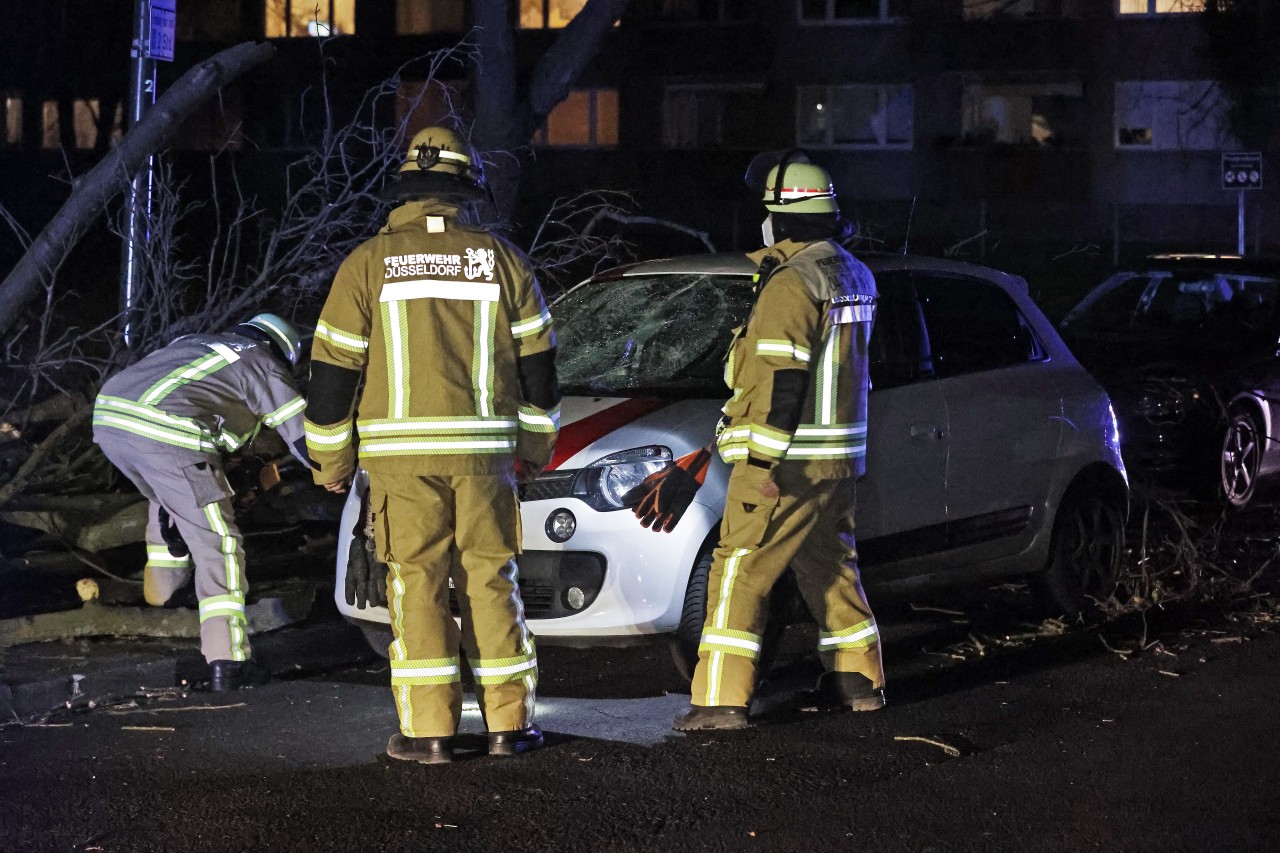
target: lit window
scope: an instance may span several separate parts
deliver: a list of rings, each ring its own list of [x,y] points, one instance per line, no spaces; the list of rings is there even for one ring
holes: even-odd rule
[[[588,0],[520,0],[519,9],[519,27],[527,29],[562,28],[580,12]]]
[[[22,98],[17,96],[6,96],[3,103],[4,110],[5,144],[20,144],[22,140]]]
[[[982,85],[965,87],[962,103],[962,133],[964,141],[971,144],[1010,144],[1058,146],[1082,142],[1084,137],[1083,91],[1080,82],[1004,85],[990,86]]]
[[[595,147],[614,146],[618,143],[619,104],[618,91],[611,89],[573,90],[566,99],[556,106],[548,117],[544,126],[535,136],[535,143],[550,146],[574,146]]]
[[[75,149],[90,149],[94,148],[98,133],[99,100],[95,99],[75,99],[71,104],[71,115],[65,118],[69,121],[73,143]],[[51,100],[42,103],[42,144],[44,148],[53,149],[60,148],[62,144],[62,115],[57,101]],[[112,125],[114,138],[120,138],[123,118],[123,105],[117,107]],[[20,140],[20,117],[17,129]],[[12,118],[6,123],[12,128]]]
[[[268,38],[289,37],[324,37],[355,34],[354,0],[266,0],[266,34]]]
[[[748,146],[758,141],[747,137],[752,127],[758,126],[756,119],[763,109],[761,102],[762,87],[755,85],[690,84],[669,86],[664,90],[663,111],[663,143],[665,147],[687,149],[719,147],[727,143]]]
[[[972,20],[996,18],[1024,18],[1057,16],[1052,0],[964,0],[963,11],[964,18]]]
[[[76,99],[72,105],[75,145],[76,149],[92,149],[97,135],[97,118],[99,110],[99,103],[96,99],[90,100]]]
[[[462,32],[465,28],[465,0],[396,0],[396,34],[401,35],[413,35],[435,33],[453,33]]]
[[[913,112],[913,88],[909,85],[850,85],[846,86],[804,86],[797,89],[797,139],[799,144],[823,147],[875,148],[910,148],[912,144]]]
[[[49,149],[55,149],[60,147],[60,126],[58,105],[56,101],[45,101],[42,105],[42,147]]]
[[[797,0],[800,23],[853,22],[883,21],[906,16],[909,5],[909,0]]]
[[[1119,0],[1119,15],[1130,15],[1177,14],[1203,12],[1205,8],[1205,0]]]
[[[1115,110],[1116,146],[1123,149],[1146,150],[1218,150],[1231,140],[1225,119],[1229,103],[1216,83],[1208,81],[1124,81],[1116,84]]]
[[[409,139],[419,131],[427,127],[452,121],[455,117],[454,105],[458,100],[458,84],[432,80],[427,82],[417,81],[405,81],[400,84],[397,94],[396,105],[397,126],[404,128],[404,139]]]

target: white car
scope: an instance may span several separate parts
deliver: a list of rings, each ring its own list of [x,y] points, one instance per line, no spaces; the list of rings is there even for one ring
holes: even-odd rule
[[[1091,596],[1109,594],[1117,572],[1128,505],[1128,484],[1109,398],[1075,359],[1028,295],[1023,279],[971,264],[907,256],[861,255],[875,274],[880,296],[873,336],[867,474],[859,484],[856,520],[860,563],[871,597],[926,584],[968,584],[1033,575],[1061,611],[1076,612]],[[653,533],[621,506],[623,493],[669,461],[709,444],[728,392],[721,375],[732,328],[742,323],[751,305],[753,265],[741,254],[714,254],[640,263],[590,278],[552,305],[558,332],[558,369],[564,394],[560,435],[553,460],[538,479],[522,490],[523,551],[518,578],[530,626],[541,642],[580,645],[614,644],[666,635],[683,671],[694,655],[705,609],[706,577],[724,503],[728,468],[716,458],[693,504],[671,533]],[[362,477],[346,503],[338,552],[337,606],[385,654],[390,622],[385,607],[352,607],[343,596],[346,558],[364,487]]]

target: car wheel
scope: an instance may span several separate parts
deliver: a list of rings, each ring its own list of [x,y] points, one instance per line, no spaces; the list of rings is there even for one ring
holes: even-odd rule
[[[669,648],[677,671],[684,680],[691,683],[698,658],[698,647],[706,615],[707,589],[710,568],[713,560],[712,550],[706,550],[699,556],[690,575],[680,619],[675,633],[669,640]]]
[[[709,550],[700,555],[690,576],[680,620],[676,632],[669,640],[669,648],[677,671],[685,681],[692,682],[698,659],[698,648],[706,616],[709,571],[713,561],[713,553]],[[794,583],[786,584],[789,573],[775,586],[769,604],[769,617],[761,642],[761,653],[757,663],[757,682],[769,671],[775,658],[790,614],[793,609],[792,596],[796,595]]]
[[[1256,496],[1263,451],[1263,436],[1256,418],[1251,412],[1241,410],[1235,413],[1226,431],[1220,456],[1220,482],[1223,496],[1232,507],[1245,508]]]
[[[389,647],[394,638],[391,627],[387,625],[362,623],[359,626],[368,644],[372,650],[384,659],[390,659]]]
[[[1100,615],[1099,603],[1108,599],[1115,593],[1120,581],[1120,567],[1124,538],[1124,508],[1114,497],[1084,489],[1073,489],[1064,497],[1055,519],[1051,540],[1049,562],[1040,580],[1041,591],[1049,606],[1068,617]]]

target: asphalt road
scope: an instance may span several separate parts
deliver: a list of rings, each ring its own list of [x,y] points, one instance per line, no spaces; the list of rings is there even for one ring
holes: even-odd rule
[[[169,692],[146,699],[53,716],[44,725],[0,728],[0,851],[68,851],[699,850],[1183,850],[1252,851],[1280,849],[1280,770],[1275,709],[1280,699],[1280,635],[1272,618],[1168,631],[1141,654],[1124,657],[1108,651],[1093,630],[1007,641],[1029,631],[1016,620],[981,624],[932,612],[898,616],[888,632],[890,707],[871,714],[803,716],[787,711],[785,698],[813,675],[805,627],[795,628],[764,697],[765,722],[748,732],[683,737],[668,732],[671,716],[688,701],[661,647],[585,651],[543,648],[540,722],[550,734],[544,751],[516,759],[464,756],[452,766],[427,767],[390,761],[380,755],[395,718],[383,662],[344,668],[227,695]],[[477,713],[464,713],[463,747],[482,747]]]

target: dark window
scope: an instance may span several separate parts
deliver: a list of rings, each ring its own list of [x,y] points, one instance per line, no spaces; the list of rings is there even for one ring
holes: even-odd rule
[[[873,390],[884,390],[934,377],[931,348],[924,329],[920,306],[910,280],[910,274],[905,272],[886,272],[876,276],[879,298],[870,347],[871,354],[870,371]]]
[[[996,285],[976,279],[928,273],[915,275],[914,280],[932,349],[933,362],[940,378],[974,372],[1002,368],[1045,358],[1042,348],[1011,298]]]

